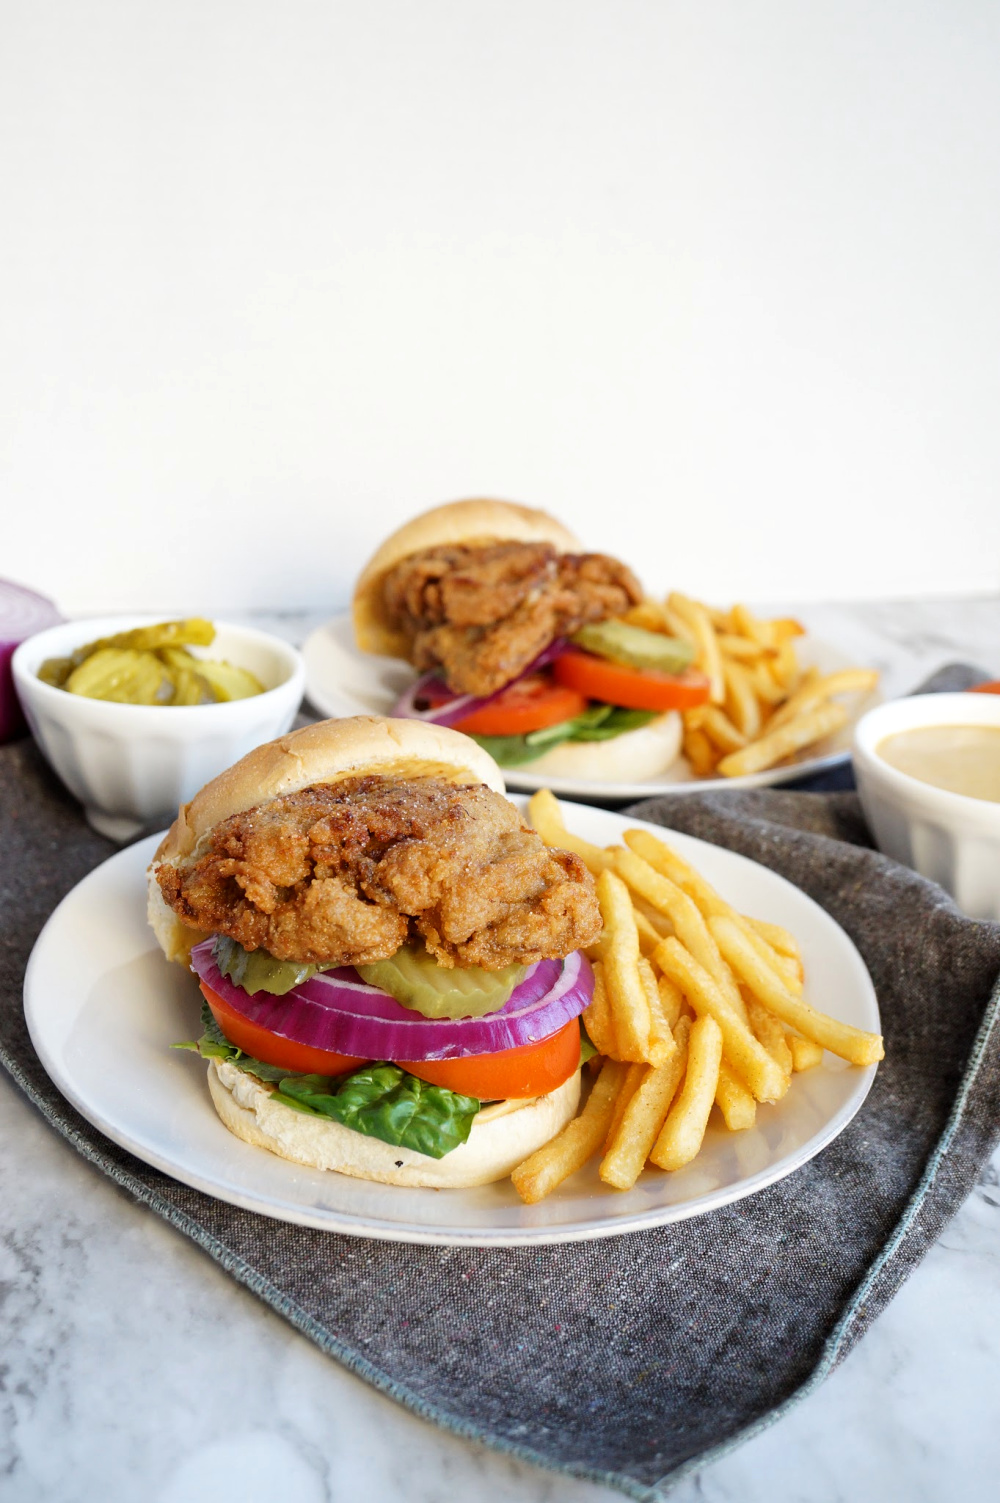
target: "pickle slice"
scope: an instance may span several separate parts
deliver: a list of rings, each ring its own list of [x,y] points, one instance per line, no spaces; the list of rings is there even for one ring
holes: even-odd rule
[[[679,672],[691,665],[694,655],[694,647],[686,641],[631,625],[618,619],[609,620],[584,626],[571,637],[571,641],[589,651],[609,660],[642,670],[654,670],[671,673]]]
[[[264,990],[273,995],[284,995],[319,972],[332,967],[277,959],[263,949],[247,951],[236,941],[227,936],[216,936],[213,948],[213,955],[220,972],[251,995]]]
[[[209,646],[215,638],[215,628],[213,623],[203,618],[188,618],[131,629],[96,641],[77,649],[73,656],[76,661],[83,661],[87,656],[109,647],[142,651],[154,651],[159,649],[189,645]]]
[[[407,944],[400,948],[391,958],[355,967],[362,979],[388,993],[404,1006],[430,1019],[456,1019],[485,1016],[500,1010],[525,975],[527,966],[513,965],[496,972],[476,967],[446,969],[440,966],[424,947]]]
[[[66,657],[54,657],[44,661],[38,671],[38,676],[41,681],[53,687],[63,688],[75,665],[72,658]]]
[[[264,685],[248,670],[234,666],[224,661],[197,659],[197,670],[210,686],[216,700],[223,701],[231,701],[254,696],[264,692]]]
[[[164,666],[153,654],[139,651],[105,648],[92,654],[71,673],[64,686],[71,693],[91,698],[122,703],[145,705],[161,705],[171,703],[174,687]]]

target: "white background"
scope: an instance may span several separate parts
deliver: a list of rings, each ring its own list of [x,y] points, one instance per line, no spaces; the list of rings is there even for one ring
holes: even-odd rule
[[[593,546],[620,552],[653,587],[675,584],[714,598],[832,598],[996,590],[1000,585],[1000,193],[1000,6],[981,0],[360,0],[0,0],[0,572],[52,593],[67,611],[336,607],[382,533],[423,506],[471,493],[502,495],[553,509]]]

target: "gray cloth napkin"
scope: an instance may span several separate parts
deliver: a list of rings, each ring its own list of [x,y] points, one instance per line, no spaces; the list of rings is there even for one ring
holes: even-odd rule
[[[834,1143],[790,1178],[730,1207],[674,1226],[589,1243],[497,1250],[403,1246],[304,1229],[248,1213],[180,1185],[106,1141],[58,1095],[32,1051],[20,1008],[24,967],[35,936],[57,901],[113,848],[93,833],[27,741],[0,750],[0,1059],[45,1116],[90,1162],[184,1233],[330,1355],[414,1411],[443,1426],[552,1468],[609,1483],[634,1498],[650,1499],[775,1416],[829,1372],[877,1316],[971,1188],[993,1145],[1000,1120],[1000,1048],[996,1036],[1000,926],[965,920],[941,890],[871,850],[855,796],[760,792],[657,799],[635,812],[746,854],[798,883],[847,929],[863,953],[878,989],[888,1054],[860,1115]]]

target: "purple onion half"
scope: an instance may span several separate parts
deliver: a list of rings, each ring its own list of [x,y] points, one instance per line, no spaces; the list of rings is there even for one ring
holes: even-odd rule
[[[8,740],[23,728],[24,722],[20,704],[13,684],[11,662],[14,651],[24,640],[42,630],[60,623],[63,619],[53,603],[45,597],[25,587],[0,578],[0,743]]]

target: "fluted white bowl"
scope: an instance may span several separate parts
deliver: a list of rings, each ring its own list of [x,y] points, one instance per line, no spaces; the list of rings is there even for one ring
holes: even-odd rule
[[[856,778],[863,807],[880,851],[944,886],[964,911],[974,918],[1000,920],[1000,803],[969,797],[927,784],[889,765],[879,754],[878,747],[888,736],[918,727],[948,725],[984,725],[1000,727],[1000,696],[991,694],[949,693],[915,696],[885,703],[863,716],[856,727],[853,754]]]
[[[11,660],[15,685],[33,735],[58,776],[83,804],[89,822],[103,834],[121,842],[135,838],[145,830],[171,823],[180,804],[190,799],[205,783],[255,747],[284,733],[291,725],[304,693],[304,668],[300,654],[283,640],[258,630],[216,623],[216,638],[209,648],[190,648],[195,655],[228,661],[253,672],[265,686],[264,693],[244,699],[197,706],[136,706],[86,698],[48,685],[38,678],[38,669],[47,658],[69,655],[75,648],[104,636],[164,620],[163,616],[135,615],[72,621],[43,631],[21,643]]]

